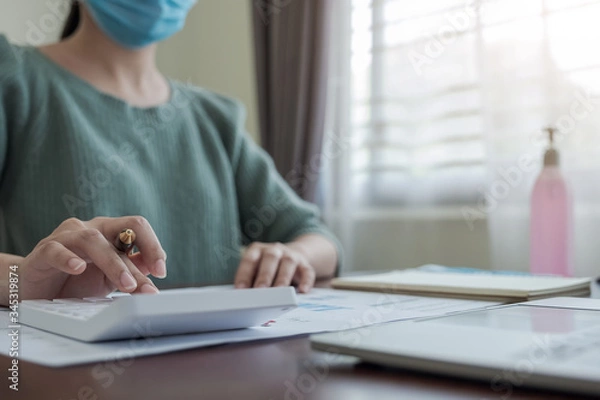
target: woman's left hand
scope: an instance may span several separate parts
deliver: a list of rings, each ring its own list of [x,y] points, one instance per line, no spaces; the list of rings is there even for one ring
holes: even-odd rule
[[[294,248],[294,244],[270,243],[255,242],[248,247],[242,257],[234,282],[236,288],[259,288],[264,287],[297,285],[300,292],[307,293],[314,286],[316,275],[315,270],[304,255],[298,250]]]

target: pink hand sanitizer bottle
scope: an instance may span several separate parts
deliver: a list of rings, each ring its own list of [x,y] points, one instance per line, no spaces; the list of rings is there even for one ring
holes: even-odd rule
[[[549,134],[550,144],[544,155],[544,166],[534,185],[531,202],[530,251],[530,269],[533,274],[552,274],[564,276],[573,276],[572,253],[572,220],[571,199],[567,184],[559,168],[559,155],[554,146],[554,137],[555,129],[547,128]]]

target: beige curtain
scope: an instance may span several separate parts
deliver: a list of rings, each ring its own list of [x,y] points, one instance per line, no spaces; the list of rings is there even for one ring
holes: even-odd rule
[[[279,172],[299,195],[306,200],[315,202],[319,174],[326,113],[329,40],[329,24],[331,17],[331,0],[252,0],[261,134],[262,144],[272,157]]]

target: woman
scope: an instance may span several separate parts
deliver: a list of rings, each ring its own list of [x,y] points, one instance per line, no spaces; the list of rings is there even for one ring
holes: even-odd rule
[[[156,43],[179,31],[196,0],[88,0],[74,5],[62,42],[39,48],[17,47],[0,38],[0,205],[3,210],[0,230],[0,300],[5,305],[17,285],[9,285],[10,272],[18,271],[19,299],[102,296],[116,289],[131,293],[157,293],[157,287],[148,275],[164,279],[158,286],[233,283],[239,288],[297,284],[301,292],[310,290],[316,278],[333,276],[337,262],[336,241],[320,223],[315,208],[300,200],[276,173],[269,157],[244,134],[244,112],[239,103],[200,88],[193,88],[165,79],[155,65]],[[117,234],[128,227],[137,234],[135,254],[124,254],[113,245]],[[249,245],[241,256],[241,245]]]

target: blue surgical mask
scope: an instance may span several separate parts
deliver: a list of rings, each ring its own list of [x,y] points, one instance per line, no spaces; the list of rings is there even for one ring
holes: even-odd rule
[[[188,13],[197,0],[84,0],[92,16],[102,31],[115,41],[126,48],[137,49],[165,39],[180,31],[183,27]]]

